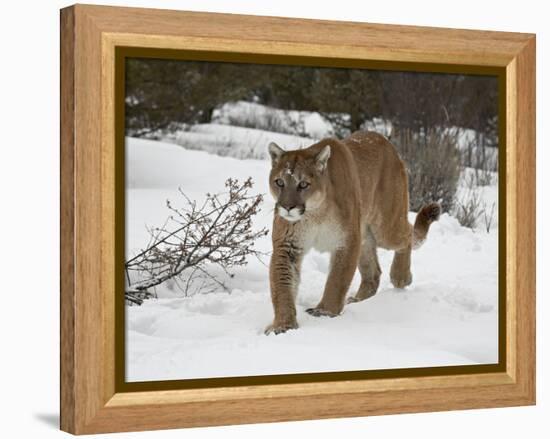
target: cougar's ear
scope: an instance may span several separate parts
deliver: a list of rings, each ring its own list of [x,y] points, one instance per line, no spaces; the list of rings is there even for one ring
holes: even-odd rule
[[[318,170],[321,172],[325,170],[328,162],[329,157],[330,159],[331,150],[330,145],[325,145],[322,150],[316,155],[315,160]]]
[[[268,146],[268,150],[272,161],[272,165],[275,165],[281,157],[285,152],[284,150],[275,143],[274,142],[270,142]]]

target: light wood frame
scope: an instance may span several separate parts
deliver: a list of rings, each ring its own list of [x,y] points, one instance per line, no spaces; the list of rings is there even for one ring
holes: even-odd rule
[[[75,434],[338,417],[535,404],[535,36],[528,34],[475,31],[188,12],[78,5],[61,10],[61,429]],[[296,383],[120,393],[115,390],[114,218],[115,152],[115,49],[120,46],[297,56],[370,60],[374,62],[397,62],[501,68],[505,74],[506,116],[505,143],[506,210],[505,227],[506,252],[506,367],[502,372],[345,381]]]

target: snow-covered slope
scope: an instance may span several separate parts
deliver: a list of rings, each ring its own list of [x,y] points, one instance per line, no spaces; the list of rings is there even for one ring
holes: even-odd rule
[[[204,151],[224,157],[233,157],[239,159],[268,159],[267,146],[270,142],[275,142],[286,149],[297,149],[311,145],[315,140],[311,138],[288,134],[265,131],[260,129],[216,124],[197,124],[186,130],[176,131],[163,137],[163,141],[173,143],[188,149]]]
[[[497,301],[498,245],[497,230],[473,232],[460,226],[454,218],[444,214],[440,221],[433,225],[427,243],[413,254],[413,284],[405,290],[394,289],[389,281],[390,252],[379,250],[383,276],[378,294],[369,300],[348,306],[338,318],[316,318],[304,313],[305,309],[317,303],[322,292],[328,268],[328,255],[312,252],[305,259],[297,304],[300,329],[276,336],[265,336],[262,331],[272,318],[267,266],[254,259],[230,280],[231,293],[221,292],[184,297],[170,284],[157,288],[159,299],[148,300],[141,306],[127,307],[127,380],[134,381],[311,372],[493,363],[497,361],[498,336]],[[177,145],[127,138],[127,254],[132,254],[147,243],[148,236],[145,227],[162,224],[168,215],[165,202],[169,197],[175,206],[182,200],[176,191],[179,186],[190,198],[199,199],[207,192],[220,192],[227,177],[254,178],[256,192],[268,194],[267,178],[270,163],[262,160],[239,160],[186,149]],[[271,227],[273,203],[268,195],[263,207],[255,219],[255,227]],[[257,243],[259,249],[270,251],[270,236]],[[359,278],[356,274],[350,293],[358,287]]]
[[[333,135],[333,128],[330,122],[323,118],[320,113],[316,112],[289,110],[279,109],[256,103],[243,101],[229,102],[216,109],[213,114],[212,121],[218,124],[244,126],[259,128],[269,131],[275,131],[284,132],[290,134],[303,134],[311,138],[321,138]]]

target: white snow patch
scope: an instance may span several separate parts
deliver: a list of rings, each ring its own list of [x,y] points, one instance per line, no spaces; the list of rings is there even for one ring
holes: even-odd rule
[[[224,104],[219,108],[214,111],[212,121],[217,124],[244,126],[259,128],[269,131],[276,131],[318,139],[329,136],[334,134],[332,125],[322,115],[317,112],[302,111],[278,109],[256,103],[243,101],[237,101]]]
[[[315,139],[287,134],[264,131],[259,129],[213,124],[198,124],[193,126],[188,130],[179,130],[164,137],[162,141],[172,143],[191,150],[198,150],[225,157],[233,157],[239,159],[257,159],[264,160],[268,158],[268,144],[273,141],[286,150],[291,150],[303,148],[315,143]]]

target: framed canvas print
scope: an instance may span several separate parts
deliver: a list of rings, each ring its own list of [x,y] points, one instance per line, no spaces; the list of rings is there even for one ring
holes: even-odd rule
[[[61,10],[61,428],[74,434],[534,404],[535,394],[535,36],[525,34],[78,5]]]

